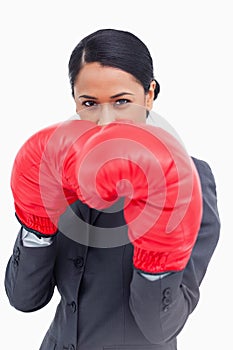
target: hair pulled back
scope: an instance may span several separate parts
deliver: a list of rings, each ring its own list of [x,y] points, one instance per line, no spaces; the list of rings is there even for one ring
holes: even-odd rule
[[[154,99],[156,99],[160,89],[159,83],[155,80],[153,70],[153,62],[149,51],[145,44],[140,39],[130,32],[114,29],[100,29],[83,38],[74,49],[70,57],[68,66],[69,70],[69,76],[73,98],[74,96],[74,85],[77,77],[81,69],[85,63],[92,63],[97,62],[103,66],[107,66],[120,69],[134,76],[139,83],[143,86],[145,93],[147,93],[151,83],[154,79],[156,82],[156,87],[154,95]]]

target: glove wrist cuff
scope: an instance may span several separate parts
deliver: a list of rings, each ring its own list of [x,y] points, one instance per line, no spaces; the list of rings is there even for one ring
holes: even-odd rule
[[[187,259],[179,259],[176,255],[176,258],[173,252],[167,252],[151,251],[135,246],[134,249],[133,261],[134,267],[138,270],[142,272],[154,274],[159,274],[167,272],[174,272],[179,271],[184,269]]]
[[[51,236],[56,234],[57,230],[57,226],[48,218],[44,217],[40,217],[33,215],[27,215],[27,216],[17,213],[15,213],[17,219],[20,223],[27,231],[32,232],[39,236]]]

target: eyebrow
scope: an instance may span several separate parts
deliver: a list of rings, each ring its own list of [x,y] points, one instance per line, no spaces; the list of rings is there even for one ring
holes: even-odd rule
[[[109,97],[112,99],[123,96],[124,95],[133,95],[132,93],[126,92],[121,92],[123,93],[119,93],[115,95]],[[85,98],[90,99],[97,100],[99,99],[93,96],[85,95],[80,95],[79,98]]]

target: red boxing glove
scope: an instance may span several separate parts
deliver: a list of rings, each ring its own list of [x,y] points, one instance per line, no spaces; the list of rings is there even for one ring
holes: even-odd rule
[[[64,175],[68,171],[75,171],[76,162],[80,149],[85,142],[98,128],[93,122],[77,120],[70,120],[63,123],[59,123],[48,127],[36,133],[25,142],[17,154],[13,165],[11,177],[11,187],[14,199],[15,210],[16,216],[21,224],[29,231],[42,235],[52,235],[56,233],[58,221],[61,214],[66,210],[67,206],[78,199],[76,189],[78,184],[73,184],[74,188],[71,187],[68,180]]]
[[[79,170],[79,198],[90,206],[99,209],[109,207],[120,197],[125,197],[124,214],[128,229],[129,238],[134,246],[134,266],[141,271],[149,273],[161,273],[171,271],[179,271],[185,268],[188,261],[199,230],[202,214],[202,198],[199,177],[193,162],[179,142],[169,133],[160,128],[149,125],[141,125],[126,121],[120,121],[103,126],[100,131],[91,137],[84,146],[80,155],[77,166]]]

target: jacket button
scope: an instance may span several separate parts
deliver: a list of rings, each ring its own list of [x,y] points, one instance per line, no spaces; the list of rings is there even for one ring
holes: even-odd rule
[[[75,348],[73,344],[69,344],[68,349],[69,350],[75,350]]]
[[[165,298],[164,296],[163,301],[163,305],[168,306],[171,302],[171,298],[167,297]]]
[[[73,300],[71,304],[71,308],[73,312],[74,313],[75,313],[77,308],[76,305],[76,304]]]
[[[163,292],[163,296],[166,297],[170,297],[171,295],[171,289],[170,288],[166,288]]]
[[[20,254],[20,250],[19,247],[15,247],[17,248],[14,248],[13,252],[13,256],[17,258],[18,258]]]
[[[75,313],[77,309],[77,305],[76,305],[75,301],[70,302],[72,303],[67,303],[67,307],[68,305],[71,309],[73,313]]]
[[[17,258],[14,258],[12,261],[14,267],[17,267],[19,263]]]
[[[79,257],[81,256],[77,257],[74,261],[74,264],[76,268],[82,267],[84,265],[84,261],[83,257]]]

